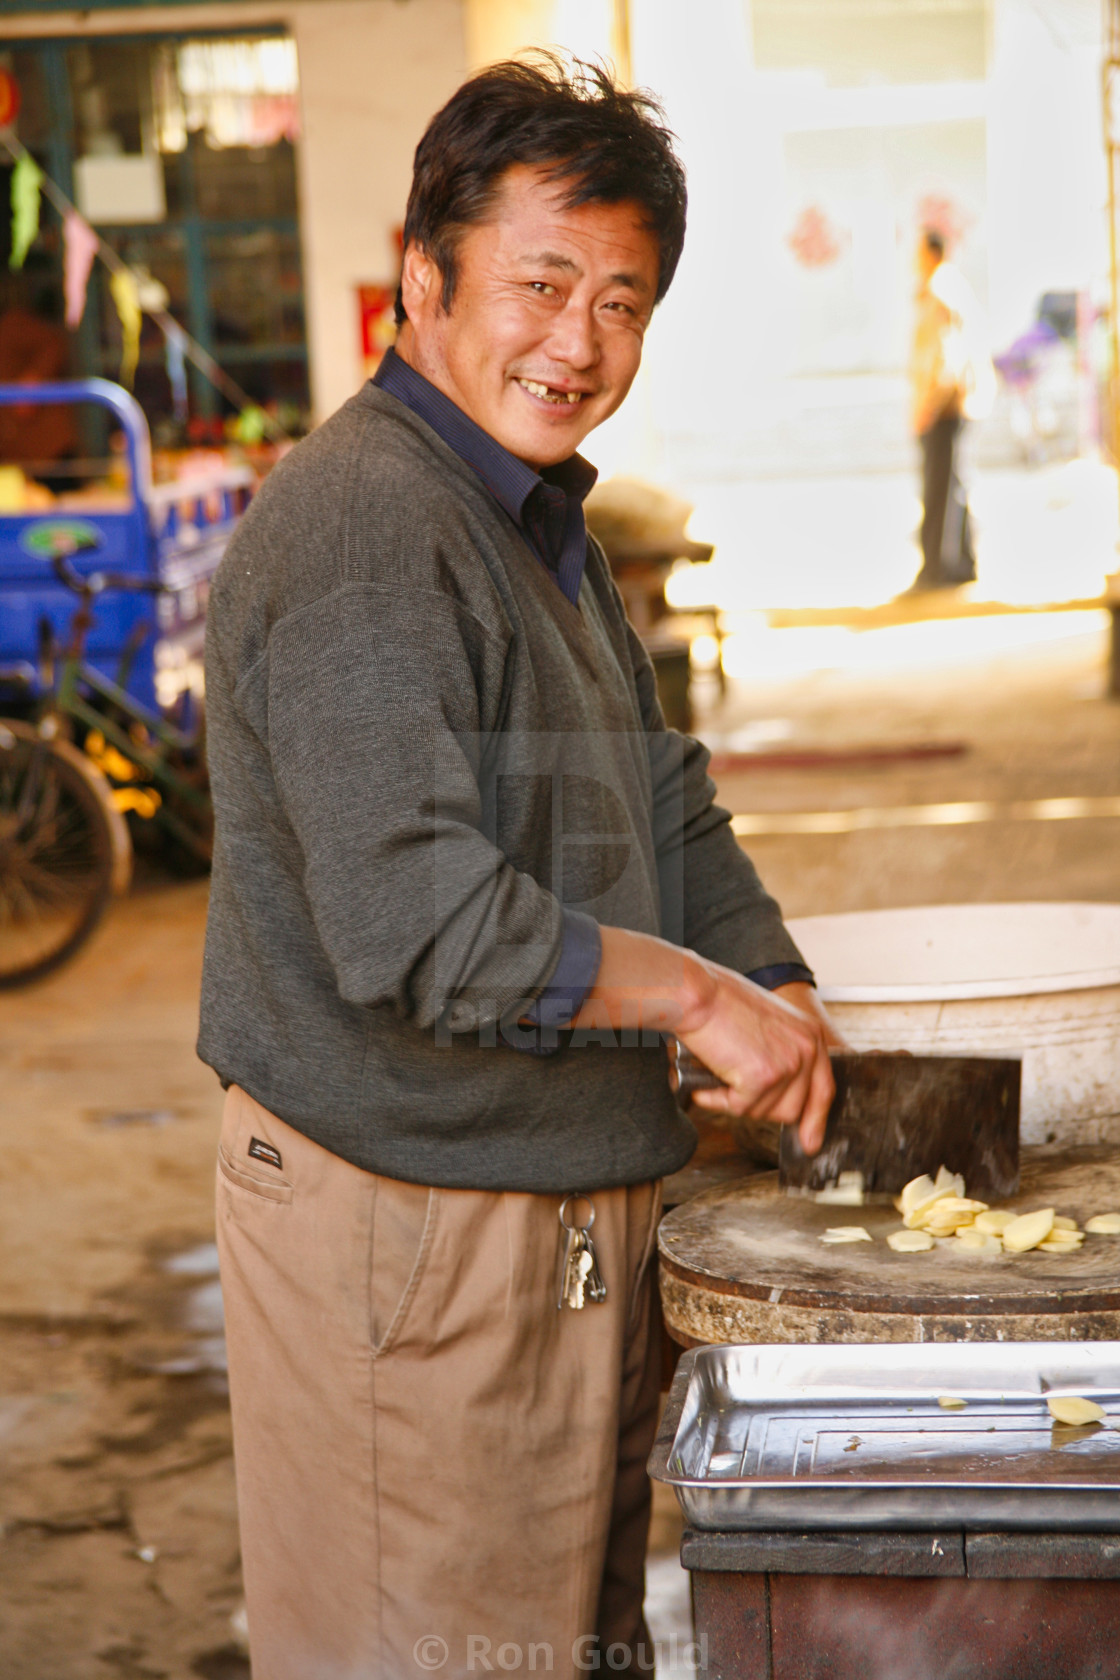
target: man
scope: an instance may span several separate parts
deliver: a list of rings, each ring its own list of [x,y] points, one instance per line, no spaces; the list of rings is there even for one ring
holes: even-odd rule
[[[209,740],[218,827],[199,1051],[229,1087],[219,1160],[218,1209],[249,1628],[259,1680],[393,1680],[426,1672],[575,1672],[605,1650],[615,1672],[648,1672],[653,1657],[640,1609],[658,1379],[652,1262],[661,1176],[685,1164],[696,1137],[669,1095],[661,1033],[674,1033],[727,1082],[705,1105],[800,1124],[807,1148],[818,1146],[832,1089],[824,1023],[802,960],[713,799],[702,747],[664,730],[651,669],[582,518],[593,473],[576,448],[623,401],[638,368],[645,328],[671,280],[684,238],[685,178],[655,105],[588,68],[495,65],[460,88],[420,141],[406,220],[398,344],[372,382],[275,469],[230,547],[211,596],[208,644]],[[606,1299],[579,1235],[592,1235]]]
[[[923,511],[921,534],[923,563],[911,589],[917,591],[957,586],[975,579],[976,571],[967,498],[959,473],[959,453],[964,417],[976,415],[976,359],[973,348],[972,295],[963,277],[945,259],[945,243],[941,233],[927,228],[920,238],[916,259],[918,285],[910,366],[912,428],[921,446]]]

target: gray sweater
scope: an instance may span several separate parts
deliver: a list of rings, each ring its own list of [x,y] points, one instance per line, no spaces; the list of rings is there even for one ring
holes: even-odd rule
[[[696,1140],[669,1093],[661,1042],[617,1042],[608,1028],[552,1033],[548,1055],[518,1050],[518,1018],[547,985],[561,953],[564,904],[606,923],[669,937],[742,972],[801,959],[714,798],[703,747],[664,728],[651,667],[593,541],[577,609],[566,599],[471,468],[393,396],[368,385],[275,469],[242,522],[213,583],[207,626],[207,724],[217,834],[203,981],[200,1057],[311,1139],[366,1170],[440,1186],[554,1192],[641,1182],[680,1168]]]

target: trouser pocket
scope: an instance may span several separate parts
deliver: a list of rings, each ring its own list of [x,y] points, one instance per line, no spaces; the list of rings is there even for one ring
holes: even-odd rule
[[[379,1176],[373,1179],[372,1229],[370,1251],[369,1309],[370,1343],[376,1359],[390,1351],[404,1323],[418,1289],[434,1240],[440,1196],[439,1190]]]

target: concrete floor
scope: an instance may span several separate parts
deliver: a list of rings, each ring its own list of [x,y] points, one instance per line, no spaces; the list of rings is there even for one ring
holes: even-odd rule
[[[229,1624],[240,1597],[237,1530],[212,1244],[211,1188],[220,1091],[192,1053],[206,886],[149,876],[112,913],[89,947],[63,972],[0,1006],[0,1147],[7,1192],[0,1232],[0,1439],[5,1470],[0,1485],[0,1674],[23,1680],[233,1680],[248,1673]],[[1054,623],[1027,642],[940,627],[916,641],[885,630],[833,651],[822,670],[797,630],[756,634],[755,680],[741,679],[699,725],[721,747],[819,747],[838,752],[857,744],[960,743],[957,757],[795,770],[739,766],[721,777],[721,797],[736,812],[794,813],[982,798],[992,802],[1120,792],[1120,705],[1102,696],[1103,627],[1096,620]],[[882,905],[1006,899],[1120,899],[1120,847],[1116,820],[1029,821],[998,817],[985,823],[824,835],[763,835],[749,844],[761,873],[791,915]],[[658,1497],[651,1561],[651,1613],[667,1676],[687,1674],[687,1583],[674,1559],[679,1524],[672,1501]]]

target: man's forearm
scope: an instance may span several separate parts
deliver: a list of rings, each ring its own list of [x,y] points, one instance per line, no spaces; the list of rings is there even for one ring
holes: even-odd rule
[[[664,940],[618,928],[602,927],[602,958],[597,978],[573,1025],[648,1028],[678,1036],[724,1083],[725,1090],[710,1094],[706,1106],[786,1123],[800,1122],[803,1145],[811,1152],[819,1147],[833,1089],[823,1022],[816,1005],[806,1014],[787,998],[771,993],[732,971]]]

